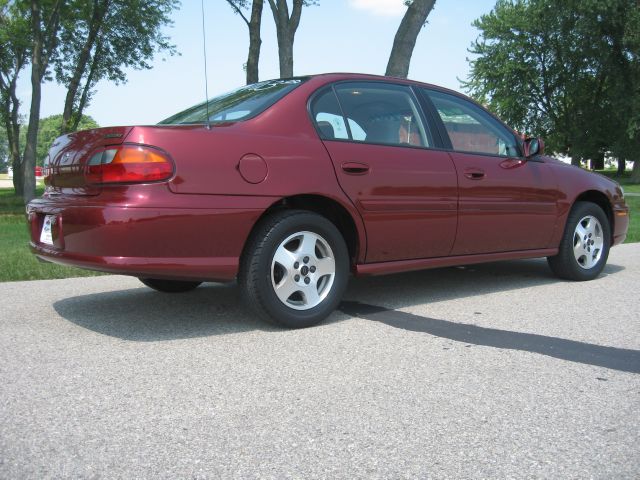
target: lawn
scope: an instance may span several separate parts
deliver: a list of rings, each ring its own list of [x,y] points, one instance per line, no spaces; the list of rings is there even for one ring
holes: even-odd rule
[[[24,212],[24,207],[21,199],[14,196],[12,189],[0,189],[0,282],[8,281],[50,279],[101,275],[100,273],[52,264],[39,262],[30,252],[28,247],[29,237]],[[640,197],[627,196],[626,200],[631,209],[631,222],[626,242],[640,242]],[[626,192],[640,192],[640,185],[624,185]],[[38,196],[42,194],[42,186],[37,191]]]
[[[640,193],[640,184],[634,184],[630,183],[631,172],[629,171],[625,172],[622,177],[616,176],[616,170],[604,170],[596,172],[605,175],[617,182],[624,188],[625,193]]]
[[[0,189],[0,282],[10,281],[50,279],[99,275],[99,273],[90,271],[40,262],[29,250],[28,244],[29,238],[22,200],[14,196],[13,189]],[[42,189],[38,189],[37,195],[42,195]]]

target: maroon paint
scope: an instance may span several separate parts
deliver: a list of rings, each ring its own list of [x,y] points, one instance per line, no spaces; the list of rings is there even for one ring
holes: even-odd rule
[[[355,204],[366,225],[368,242],[366,263],[443,256],[449,255],[455,238],[457,218],[457,183],[455,167],[447,152],[435,150],[395,146],[372,145],[339,141],[325,141],[325,145],[333,161],[341,187]],[[364,175],[356,168],[357,164],[368,170]]]
[[[45,260],[134,276],[174,279],[231,280],[237,275],[240,256],[254,225],[271,206],[296,195],[318,195],[334,202],[348,212],[356,227],[358,244],[354,272],[358,274],[380,274],[423,268],[556,254],[570,207],[582,195],[600,195],[609,203],[613,225],[613,245],[624,241],[628,225],[628,210],[619,188],[611,180],[542,156],[536,162],[421,148],[372,145],[345,141],[320,141],[308,113],[306,104],[313,93],[331,82],[346,80],[383,81],[446,90],[412,81],[356,74],[330,74],[313,77],[263,113],[248,121],[212,126],[155,126],[115,127],[78,132],[56,139],[49,153],[48,186],[44,196],[28,204],[32,251]],[[95,151],[124,143],[157,147],[167,153],[176,165],[170,181],[139,185],[85,186],[81,172]],[[39,242],[44,215],[56,215],[52,248]]]

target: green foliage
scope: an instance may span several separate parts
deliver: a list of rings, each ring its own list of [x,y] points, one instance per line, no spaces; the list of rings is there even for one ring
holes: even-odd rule
[[[600,158],[606,153],[634,160],[640,140],[640,77],[639,7],[636,0],[498,0],[494,9],[473,23],[481,31],[478,39],[472,46],[471,75],[463,84],[469,93],[523,133],[544,136],[550,151],[570,155],[577,159]]]
[[[59,46],[54,63],[54,70],[57,81],[67,87],[68,91],[65,107],[65,124],[62,131],[73,130],[84,109],[90,102],[95,85],[103,78],[116,83],[126,82],[126,69],[150,69],[152,60],[156,53],[163,52],[171,55],[175,54],[175,48],[163,32],[163,28],[171,24],[170,12],[179,5],[178,0],[72,0],[69,4],[62,21]]]
[[[54,115],[41,119],[39,123],[37,148],[36,165],[42,166],[45,158],[53,141],[60,136],[60,131],[62,123],[62,115]],[[83,116],[78,125],[78,130],[84,130],[88,129],[99,128],[99,126],[91,116]],[[21,128],[20,134],[21,138],[21,143],[24,144],[26,133],[26,128]]]

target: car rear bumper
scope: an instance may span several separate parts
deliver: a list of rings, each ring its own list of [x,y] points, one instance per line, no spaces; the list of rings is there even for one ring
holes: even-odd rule
[[[143,277],[183,280],[231,281],[236,277],[241,253],[252,227],[265,208],[186,208],[118,206],[89,201],[49,199],[43,198],[31,202],[28,207],[32,252],[42,260],[99,271]],[[50,216],[54,221],[51,245],[40,240],[45,217]],[[218,202],[228,205],[233,203],[227,198],[217,198]],[[211,199],[202,199],[199,204],[207,202],[211,205]]]

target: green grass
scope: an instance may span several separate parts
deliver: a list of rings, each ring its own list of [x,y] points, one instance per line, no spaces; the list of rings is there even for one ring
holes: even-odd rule
[[[631,211],[630,214],[630,222],[628,231],[625,243],[629,243],[640,242],[640,197],[636,197],[626,196],[625,200]],[[626,186],[625,189],[626,192]]]
[[[30,251],[28,246],[29,240],[28,229],[24,213],[25,209],[21,198],[15,197],[13,189],[0,189],[0,282],[12,281],[50,279],[100,275],[100,273],[81,269],[40,262]],[[42,194],[42,187],[37,192],[38,196]]]
[[[631,172],[627,171],[620,177],[617,176],[617,170],[606,170],[598,171],[596,172],[607,176],[617,182],[624,187],[625,194],[626,192],[634,193],[640,193],[640,184],[636,183],[631,183],[630,176],[631,178]]]

